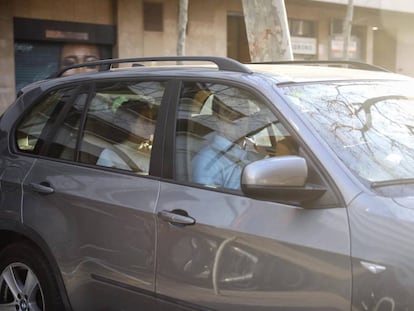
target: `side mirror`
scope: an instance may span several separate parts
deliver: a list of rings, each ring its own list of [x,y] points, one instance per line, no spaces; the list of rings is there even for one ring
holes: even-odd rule
[[[308,167],[305,159],[298,156],[282,156],[269,158],[253,162],[247,165],[243,170],[241,182],[242,190],[246,195],[257,199],[268,200],[291,204],[300,204],[317,199],[323,195],[326,191],[324,187],[317,185],[311,185],[306,183],[308,175]]]

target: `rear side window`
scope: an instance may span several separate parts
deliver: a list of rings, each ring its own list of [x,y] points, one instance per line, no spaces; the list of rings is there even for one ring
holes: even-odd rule
[[[47,95],[34,106],[16,128],[17,148],[22,152],[45,156],[51,158],[70,161],[133,172],[145,175],[149,173],[150,161],[158,113],[165,90],[165,83],[156,81],[122,81],[99,83],[93,87],[88,86],[71,89],[64,89],[52,92]]]
[[[47,134],[46,127],[50,126],[55,123],[56,123],[58,116],[62,110],[70,101],[76,89],[71,88],[69,89],[63,89],[51,92],[43,98],[34,106],[18,125],[15,133],[17,149],[20,151],[33,154],[39,154],[47,138]]]
[[[50,128],[51,136],[48,140],[48,147],[44,154],[47,156],[53,158],[61,159],[65,160],[76,161],[77,153],[76,154],[77,143],[80,133],[80,129],[83,115],[87,101],[87,91],[77,94],[76,96],[69,106],[66,107],[57,121],[53,128]]]
[[[164,92],[164,82],[145,81],[135,82],[104,83],[97,86],[87,112],[85,125],[80,147],[80,162],[99,166],[124,170],[146,175],[149,171],[150,161],[158,112]]]

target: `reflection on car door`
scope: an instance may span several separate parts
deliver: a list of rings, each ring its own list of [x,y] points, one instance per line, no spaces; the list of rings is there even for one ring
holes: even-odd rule
[[[349,253],[349,239],[346,210],[342,208],[314,210],[302,209],[281,204],[258,201],[236,195],[164,183],[161,188],[158,211],[175,211],[182,215],[187,215],[195,220],[195,225],[182,225],[179,220],[158,221],[158,232],[157,294],[174,300],[178,303],[185,300],[201,309],[208,308],[216,310],[250,310],[254,305],[254,310],[285,310],[289,309],[302,310],[350,310],[351,280]]]
[[[150,179],[84,167],[47,160],[39,159],[24,182],[24,222],[40,233],[56,255],[70,296],[75,297],[72,303],[74,310],[120,310],[134,310],[129,305],[145,303],[146,299],[138,294],[152,293],[154,289],[155,233],[153,214],[158,193],[158,182]]]

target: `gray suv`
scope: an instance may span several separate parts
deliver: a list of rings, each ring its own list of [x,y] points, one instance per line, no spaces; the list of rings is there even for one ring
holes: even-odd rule
[[[0,120],[0,310],[362,310],[412,310],[414,306],[414,86],[413,79],[362,64],[350,63],[300,63],[242,64],[230,59],[215,57],[160,57],[100,61],[66,68],[54,77],[25,87]],[[84,66],[95,67],[98,71],[63,77],[64,71]]]

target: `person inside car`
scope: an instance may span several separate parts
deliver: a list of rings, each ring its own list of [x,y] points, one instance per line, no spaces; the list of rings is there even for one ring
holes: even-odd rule
[[[251,162],[260,158],[260,154],[253,154],[245,149],[245,137],[237,138],[237,133],[244,132],[239,127],[243,118],[245,119],[249,117],[217,100],[212,103],[213,117],[215,117],[218,130],[213,133],[209,144],[200,150],[200,152],[192,159],[192,181],[202,184],[214,187],[219,187],[236,190],[241,188],[240,180],[241,174],[244,166]]]
[[[113,145],[106,148],[102,151],[96,164],[101,166],[110,167],[133,171],[139,173],[147,174],[149,171],[149,164],[154,131],[155,127],[156,113],[155,109],[148,102],[136,100],[128,100],[124,102],[121,102],[115,113],[113,122],[114,126],[112,137]]]

